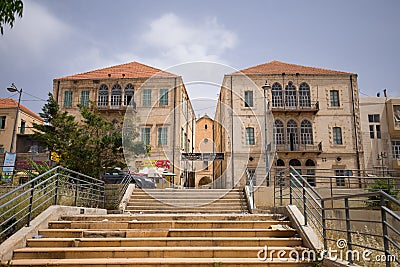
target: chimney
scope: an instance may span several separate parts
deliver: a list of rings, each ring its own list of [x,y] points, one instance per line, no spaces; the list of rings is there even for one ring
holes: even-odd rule
[[[386,99],[387,97],[387,90],[385,89],[383,90],[384,96]]]

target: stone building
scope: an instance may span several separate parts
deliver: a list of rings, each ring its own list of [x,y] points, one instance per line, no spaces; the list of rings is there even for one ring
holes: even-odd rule
[[[214,153],[213,131],[214,120],[206,115],[204,115],[196,121],[195,140],[195,152],[202,153]],[[201,162],[196,162],[195,166],[196,171],[195,180],[195,186],[203,186],[209,184],[213,181],[213,161],[199,161]]]
[[[379,175],[385,175],[392,174],[393,170],[400,170],[400,98],[376,97],[360,97],[360,103],[361,125],[362,128],[365,165],[367,172]]]
[[[180,152],[192,152],[195,118],[193,109],[181,77],[137,62],[128,63],[55,79],[53,83],[53,95],[62,108],[80,119],[78,104],[87,105],[92,102],[105,118],[116,123],[124,122],[125,130],[134,127],[140,132],[140,140],[151,147],[151,151],[149,157],[137,159],[126,156],[128,166],[133,170],[149,167],[153,169],[157,167],[164,168],[175,174],[175,184],[183,184],[188,174],[193,168],[180,160]],[[188,137],[182,140],[181,136]]]
[[[274,61],[245,69],[224,76],[215,117],[215,132],[216,152],[226,152],[226,160],[215,168],[216,179],[221,178],[223,186],[231,187],[245,184],[246,171],[257,185],[264,184],[270,185],[276,171],[291,165],[304,174],[310,175],[309,181],[313,186],[323,182],[313,178],[313,174],[318,176],[318,169],[329,170],[330,175],[342,176],[352,174],[351,170],[364,168],[363,152],[361,134],[357,78],[357,74]],[[346,180],[339,178],[335,180],[337,186],[345,186]],[[266,174],[271,168],[271,175]],[[269,86],[265,87],[267,81]]]

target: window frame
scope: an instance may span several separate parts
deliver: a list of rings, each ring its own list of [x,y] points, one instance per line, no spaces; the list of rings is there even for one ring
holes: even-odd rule
[[[157,141],[158,146],[168,145],[168,128],[166,127],[159,127],[157,132],[158,142]]]
[[[330,107],[336,107],[334,108],[340,107],[340,99],[339,90],[330,90]]]
[[[100,86],[98,90],[98,93],[97,106],[102,107],[108,107],[109,101],[109,97],[108,86],[104,84],[100,85]]]
[[[146,145],[150,145],[151,132],[151,128],[149,127],[142,127],[141,130],[141,141]]]
[[[167,89],[160,89],[159,92],[160,96],[159,94],[159,105],[162,106],[168,106],[169,104],[169,90]]]
[[[244,107],[249,108],[254,107],[254,94],[252,90],[247,90],[245,91],[244,92]]]
[[[143,89],[142,94],[142,106],[146,106],[147,107],[151,106],[152,96],[151,97],[152,93],[152,90],[150,89]]]
[[[310,120],[305,119],[301,122],[300,127],[300,143],[304,145],[312,145],[313,143],[313,126]]]
[[[0,115],[0,128],[1,130],[5,129],[6,125],[6,120],[7,116],[2,115],[1,117]]]
[[[245,132],[245,140],[246,145],[255,145],[255,134],[254,127],[246,127]]]
[[[333,144],[336,145],[343,145],[343,137],[342,128],[340,127],[333,127],[332,131],[333,137]]]
[[[63,106],[64,108],[68,108],[72,107],[73,101],[73,91],[71,90],[65,90],[64,93],[64,102]]]
[[[80,100],[80,104],[83,106],[89,106],[90,96],[90,90],[82,90],[81,93]]]

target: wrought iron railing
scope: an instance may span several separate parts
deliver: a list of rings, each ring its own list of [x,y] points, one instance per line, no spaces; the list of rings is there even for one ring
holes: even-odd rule
[[[51,205],[62,205],[101,208],[104,208],[104,182],[94,178],[65,168],[58,166],[0,196],[0,242],[2,242],[9,236],[24,226],[29,226],[32,220]]]
[[[310,184],[296,169],[290,166],[289,183],[282,183],[279,179],[275,179],[275,198],[279,205],[296,205],[304,217],[304,225],[312,227],[318,235],[323,243],[325,253],[334,251],[343,256],[342,260],[347,260],[351,264],[356,263],[369,266],[372,261],[376,264],[384,266],[397,266],[400,262],[400,202],[394,195],[394,190],[389,194],[381,190],[329,197],[322,197],[315,187]]]

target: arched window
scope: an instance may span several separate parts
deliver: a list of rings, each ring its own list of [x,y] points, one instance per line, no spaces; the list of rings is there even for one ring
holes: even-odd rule
[[[306,83],[301,83],[299,87],[299,106],[302,107],[311,107],[310,89],[309,85]]]
[[[311,122],[305,119],[301,123],[300,136],[301,140],[301,144],[313,144],[313,131]]]
[[[129,105],[134,106],[135,102],[134,101],[134,87],[133,85],[129,83],[130,84],[126,85],[124,92],[124,105],[127,106]]]
[[[296,88],[293,84],[292,82],[289,82],[285,89],[285,107],[289,109],[295,109],[297,105],[297,95]]]
[[[122,89],[120,85],[119,84],[115,84],[112,88],[111,95],[111,107],[117,107],[121,106],[122,94]]]
[[[285,144],[284,131],[284,125],[282,121],[280,120],[276,120],[274,124],[275,134],[275,144]]]
[[[293,120],[289,120],[287,124],[287,142],[289,145],[289,149],[290,151],[294,151],[298,150],[298,128],[297,123]]]
[[[293,167],[297,166],[301,166],[301,162],[297,159],[292,159],[289,161],[289,165],[291,166],[295,166]]]
[[[108,106],[108,86],[104,84],[103,84],[99,87],[98,94],[98,106]]]
[[[282,86],[278,83],[277,82],[272,85],[272,91],[271,89],[272,95],[272,107],[283,107],[283,101]]]
[[[285,166],[285,162],[281,159],[278,159],[276,163],[277,166],[281,167]]]

